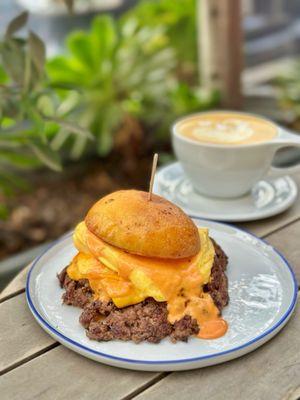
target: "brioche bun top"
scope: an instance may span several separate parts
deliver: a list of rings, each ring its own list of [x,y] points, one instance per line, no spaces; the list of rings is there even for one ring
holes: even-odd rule
[[[104,197],[94,204],[86,216],[85,221],[87,228],[95,235],[107,243],[122,249],[127,252],[138,255],[148,257],[175,259],[186,258],[196,255],[200,250],[200,242],[198,230],[196,226],[190,218],[179,208],[162,197],[153,194],[149,202],[147,192],[132,190],[120,190]]]

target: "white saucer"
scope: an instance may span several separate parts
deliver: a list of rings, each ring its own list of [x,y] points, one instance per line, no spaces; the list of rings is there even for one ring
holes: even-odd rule
[[[223,199],[209,198],[201,195],[195,191],[190,181],[185,175],[179,162],[176,162],[160,169],[155,176],[154,192],[162,196],[175,203],[191,216],[221,221],[248,221],[266,218],[283,212],[293,204],[297,196],[297,186],[293,179],[288,176],[267,179],[259,182],[253,189],[251,194],[237,199]]]
[[[55,243],[34,262],[27,279],[26,294],[29,307],[40,326],[59,342],[82,355],[102,363],[124,368],[151,371],[168,371],[192,369],[221,363],[241,356],[257,348],[270,339],[284,327],[293,312],[297,298],[297,284],[292,270],[287,261],[271,246],[250,234],[232,226],[214,222],[193,219],[197,225],[209,228],[210,234],[224,250],[230,259],[227,270],[230,301],[223,311],[223,315],[229,326],[228,332],[222,337],[214,340],[203,340],[192,337],[187,343],[181,342],[173,344],[166,338],[158,344],[125,342],[118,341],[100,342],[89,340],[78,320],[81,312],[79,308],[62,305],[61,298],[63,292],[58,283],[56,275],[68,264],[76,253],[71,234],[65,236]]]

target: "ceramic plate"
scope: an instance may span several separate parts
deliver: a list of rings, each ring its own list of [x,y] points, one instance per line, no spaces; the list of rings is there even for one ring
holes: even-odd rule
[[[292,313],[296,304],[297,288],[295,277],[287,261],[271,246],[259,239],[235,227],[214,222],[195,219],[196,225],[209,227],[211,235],[222,247],[229,257],[228,271],[230,302],[222,314],[229,324],[229,330],[224,337],[213,340],[190,339],[188,343],[173,344],[166,338],[159,344],[123,342],[119,341],[99,342],[89,340],[78,320],[81,310],[61,304],[62,290],[55,275],[62,270],[76,253],[70,234],[62,238],[54,244],[34,262],[27,279],[26,291],[27,299],[31,312],[42,327],[59,342],[82,355],[106,364],[131,369],[153,371],[167,371],[192,369],[220,363],[239,357],[257,348],[270,339],[284,327]]]
[[[248,221],[261,219],[276,215],[284,211],[292,205],[296,199],[297,195],[297,187],[293,179],[287,176],[262,180],[253,188],[252,193],[246,196],[234,199],[221,199],[209,198],[201,195],[195,191],[190,181],[185,175],[179,162],[176,162],[160,169],[155,176],[154,192],[166,198],[181,207],[185,212],[191,216],[221,221]]]

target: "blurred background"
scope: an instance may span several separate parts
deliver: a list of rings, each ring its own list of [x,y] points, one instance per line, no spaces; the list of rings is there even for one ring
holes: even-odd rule
[[[293,0],[157,0],[1,0],[0,9],[0,289],[51,241],[74,227],[92,204],[100,197],[119,188],[147,188],[153,151],[159,151],[161,164],[169,162],[173,159],[169,130],[171,122],[184,114],[211,109],[239,109],[264,115],[296,131],[300,130],[300,1]],[[292,165],[300,159],[300,153],[294,149],[286,149],[276,156],[276,165]]]

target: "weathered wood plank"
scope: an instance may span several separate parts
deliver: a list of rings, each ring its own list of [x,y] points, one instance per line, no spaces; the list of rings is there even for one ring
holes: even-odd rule
[[[31,399],[35,397],[42,399],[62,399],[74,397],[82,399],[87,398],[91,399],[95,398],[110,399],[124,396],[142,386],[147,386],[162,374],[150,373],[136,373],[132,371],[126,371],[108,367],[93,362],[77,355],[61,346],[51,349],[55,345],[55,341],[40,328],[31,315],[26,303],[25,294],[20,294],[0,304],[1,335],[0,340],[0,374],[4,373],[0,379],[1,399]],[[21,370],[21,377],[17,377],[14,384],[9,379],[15,379],[13,372],[18,374]],[[65,384],[72,381],[72,385]],[[41,356],[46,350],[47,352]]]
[[[12,295],[15,293],[17,293],[21,290],[25,288],[27,274],[30,268],[31,264],[30,264],[23,269],[7,286],[0,294],[0,301],[3,299]]]
[[[258,350],[243,357],[225,364],[192,371],[171,374],[136,397],[136,400],[187,399],[193,399],[197,398],[215,400],[236,399],[258,400],[256,399],[272,400],[295,399],[294,395],[300,389],[300,365],[299,342],[300,318],[300,308],[298,306],[296,314],[280,334]]]
[[[299,284],[300,282],[300,248],[299,244],[300,232],[300,220],[266,237],[266,240],[283,254],[291,264],[295,272]]]
[[[27,306],[24,293],[17,296],[0,304],[0,318],[1,324],[0,347],[0,372],[7,369],[25,359],[30,358],[33,354],[38,353],[43,350],[54,344],[55,342],[52,338],[43,331],[34,320]]]
[[[300,217],[300,196],[299,194],[293,206],[283,213],[273,217],[266,219],[258,221],[244,223],[239,225],[244,228],[261,237],[267,235],[296,220]],[[291,175],[297,184],[300,189],[300,172],[295,174]]]
[[[44,251],[49,245],[49,241],[40,245],[36,246],[27,250],[22,251],[15,254],[5,259],[0,261],[0,291],[2,291],[21,270]]]
[[[87,359],[78,355],[63,347],[60,346],[44,354],[8,373],[0,377],[1,400],[18,400],[16,399],[29,400],[34,399],[45,400],[86,399],[91,400],[95,399],[108,400],[119,399],[124,397],[144,386],[152,383],[164,374],[159,373],[139,372],[115,368],[103,365]]]

